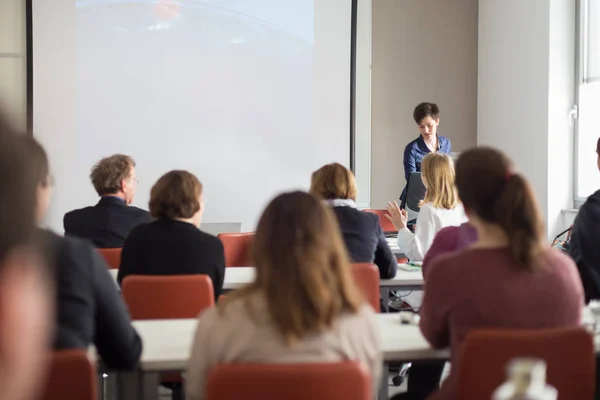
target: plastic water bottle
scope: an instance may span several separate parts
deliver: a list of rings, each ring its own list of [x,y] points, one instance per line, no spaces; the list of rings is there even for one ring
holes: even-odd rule
[[[494,393],[492,397],[493,400],[556,400],[558,396],[557,390],[546,383],[546,365],[544,361],[539,359],[523,358],[513,359],[509,364],[507,370],[508,380],[499,387]]]

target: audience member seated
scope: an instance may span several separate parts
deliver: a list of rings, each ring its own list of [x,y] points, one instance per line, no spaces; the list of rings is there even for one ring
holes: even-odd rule
[[[468,332],[479,328],[534,329],[578,326],[581,322],[583,303],[583,289],[574,263],[570,258],[551,248],[546,243],[544,224],[532,189],[523,176],[512,171],[511,162],[499,151],[488,148],[478,148],[464,152],[458,160],[456,181],[459,194],[471,224],[477,232],[478,239],[472,246],[452,254],[441,256],[432,262],[428,275],[419,327],[426,339],[436,348],[451,346],[452,364],[450,375],[432,399],[456,399],[462,345]],[[433,388],[440,379],[442,364],[431,368],[429,377]],[[428,393],[421,393],[419,397],[409,393],[400,398],[423,398]]]
[[[363,212],[358,210],[355,203],[357,192],[355,178],[352,172],[338,163],[334,163],[324,166],[312,174],[310,192],[325,201],[333,210],[341,229],[343,239],[352,261],[373,263],[377,265],[382,279],[389,279],[395,277],[397,270],[397,260],[388,245],[377,215]]]
[[[189,364],[186,387],[189,400],[204,400],[207,378],[213,367],[225,363],[291,363],[336,362],[347,360],[358,360],[369,370],[374,390],[378,387],[381,375],[382,359],[374,311],[362,297],[353,281],[349,261],[334,214],[316,198],[302,191],[279,195],[267,207],[258,224],[253,251],[256,279],[252,284],[231,294],[224,302],[200,315]]]
[[[151,189],[149,205],[150,212],[155,221],[135,228],[127,239],[123,248],[118,276],[119,284],[127,275],[167,275],[206,274],[212,279],[217,300],[222,290],[225,267],[224,249],[220,239],[203,232],[199,228],[204,207],[201,182],[194,175],[186,171],[171,171],[162,176]]]
[[[425,280],[429,270],[429,266],[431,262],[441,255],[454,252],[463,249],[477,241],[477,232],[473,226],[467,222],[457,227],[453,226],[444,228],[438,232],[423,261],[422,268],[423,275]]]
[[[118,154],[100,160],[93,168],[90,177],[96,191],[101,198],[97,205],[69,212],[64,217],[64,227],[66,235],[89,239],[97,248],[115,248],[122,247],[126,238],[135,227],[151,221],[148,211],[130,205],[134,200],[137,183],[135,167],[135,162],[129,156]]]
[[[423,183],[427,190],[424,200],[420,203],[420,209],[414,234],[407,228],[408,218],[405,210],[401,210],[396,202],[388,203],[389,219],[398,230],[397,244],[410,261],[423,261],[425,255],[429,249],[438,231],[447,226],[457,226],[466,221],[463,208],[459,202],[454,183],[455,177],[454,165],[452,159],[447,155],[439,153],[431,153],[423,158],[421,167]]]
[[[38,235],[45,253],[46,259],[53,271],[56,295],[56,325],[54,341],[54,349],[88,348],[93,343],[98,353],[108,368],[119,370],[127,370],[135,368],[141,355],[142,345],[140,337],[132,326],[129,314],[103,259],[90,243],[82,239],[71,237],[62,237],[48,230],[38,229]],[[31,137],[25,138],[31,149],[31,161],[36,168],[38,185],[36,210],[38,224],[42,221],[48,208],[51,194],[51,181],[47,156],[43,148]]]
[[[22,140],[26,133],[16,132],[0,117],[0,205],[0,288],[0,387],[2,399],[21,400],[31,400],[38,399],[43,383],[47,362],[47,352],[50,347],[53,309],[45,266],[37,255],[33,245],[33,237],[35,229],[35,202],[36,184],[30,162],[30,155]]]
[[[584,288],[586,297],[586,303],[593,299],[600,299],[600,190],[593,193],[580,208],[573,226],[569,253],[577,265],[580,273]],[[597,166],[600,170],[600,138],[597,143]]]

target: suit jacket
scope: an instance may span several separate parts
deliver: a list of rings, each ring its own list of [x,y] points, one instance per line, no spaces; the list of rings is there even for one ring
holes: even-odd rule
[[[66,235],[79,237],[92,241],[97,248],[112,248],[123,247],[126,238],[135,227],[139,225],[151,222],[150,214],[146,211],[133,206],[127,206],[122,199],[112,196],[105,196],[100,199],[97,205],[84,208],[72,211],[65,214],[63,223]]]
[[[203,232],[196,227],[189,223],[176,220],[160,219],[149,224],[141,225],[135,228],[125,242],[122,253],[120,266],[117,279],[120,284],[127,275],[165,275],[206,274],[211,278],[215,292],[215,298],[217,300],[222,290],[224,277],[225,265],[224,249],[222,243],[218,238]]]
[[[348,206],[334,206],[333,210],[338,220],[347,250],[352,261],[358,263],[366,262],[376,264],[379,269],[381,279],[389,279],[395,277],[397,270],[397,260],[388,245],[377,215],[360,211],[354,207]]]
[[[68,349],[72,348],[85,349],[94,344],[101,358],[110,369],[126,370],[135,368],[140,357],[142,349],[141,339],[131,324],[131,320],[125,305],[103,259],[90,243],[76,238],[62,237],[52,232],[40,229],[39,233],[43,251],[52,272],[56,286],[57,310],[54,345],[54,349]]]

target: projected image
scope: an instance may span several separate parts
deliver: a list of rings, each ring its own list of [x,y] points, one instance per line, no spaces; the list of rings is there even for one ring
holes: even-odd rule
[[[315,139],[306,140],[312,133],[314,8],[313,0],[218,0],[208,1],[186,0],[77,0],[77,127],[80,140],[78,154],[81,164],[91,166],[98,158],[117,152],[131,154],[137,161],[140,181],[138,205],[145,206],[150,185],[165,170],[184,167],[199,176],[207,188],[207,205],[225,196],[243,196],[246,206],[260,211],[264,198],[242,195],[263,191],[269,194],[287,183],[294,188],[309,178],[294,166],[316,157]],[[258,170],[273,172],[272,179],[257,179],[247,173]],[[220,220],[231,215],[212,215],[207,207],[208,218]],[[210,187],[220,187],[219,193],[210,192]],[[282,152],[286,147],[294,151]]]

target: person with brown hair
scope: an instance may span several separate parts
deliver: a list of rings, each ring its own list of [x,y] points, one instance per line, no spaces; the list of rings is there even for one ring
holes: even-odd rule
[[[357,360],[368,368],[374,390],[379,386],[382,362],[374,311],[361,295],[354,283],[347,254],[333,212],[318,199],[304,192],[284,193],[270,202],[259,221],[252,252],[257,275],[253,283],[233,293],[215,309],[206,310],[200,316],[188,368],[186,388],[189,400],[205,399],[205,386],[211,369],[221,363],[306,363]]]
[[[398,230],[397,245],[410,261],[422,261],[432,244],[436,234],[444,227],[460,225],[466,221],[464,210],[459,200],[455,185],[455,174],[454,163],[448,155],[436,153],[430,153],[422,159],[422,181],[427,190],[424,198],[420,204],[420,209],[414,234],[407,228],[408,218],[406,210],[401,210],[396,202],[390,202],[387,207],[389,214],[385,216],[391,221]]]
[[[572,260],[546,244],[544,225],[533,191],[525,178],[514,170],[510,160],[498,150],[482,147],[467,151],[460,156],[456,166],[456,182],[459,195],[471,224],[478,233],[475,243],[463,250],[436,258],[429,267],[423,305],[420,311],[420,330],[434,348],[451,346],[452,366],[450,375],[432,399],[455,399],[460,369],[460,356],[465,338],[470,331],[482,328],[536,329],[578,326],[581,322],[583,303],[583,290],[577,270]],[[432,384],[428,390],[434,390],[441,374],[442,364],[436,369],[432,367],[430,376]],[[430,392],[426,391],[398,398],[425,398]]]
[[[47,353],[51,346],[53,322],[52,287],[49,281],[47,268],[35,244],[35,206],[37,185],[36,174],[30,161],[31,155],[22,138],[27,137],[25,133],[16,131],[0,113],[0,220],[0,371],[0,391],[2,399],[21,400],[32,400],[38,398],[43,385],[47,367]]]
[[[47,263],[51,268],[51,278],[55,285],[56,326],[53,341],[53,349],[87,349],[93,344],[106,366],[116,370],[129,370],[135,368],[141,355],[142,347],[141,339],[131,324],[131,318],[109,272],[105,261],[94,247],[88,241],[73,237],[62,237],[51,231],[39,228],[37,232],[37,236]],[[52,190],[52,180],[47,156],[43,147],[32,137],[22,137],[30,155],[30,161],[34,169],[37,185],[37,197],[36,212],[37,224],[41,223],[48,209]]]
[[[222,290],[225,262],[223,245],[218,238],[203,232],[199,228],[204,209],[202,185],[196,176],[186,171],[175,170],[167,173],[160,178],[151,189],[149,205],[150,212],[155,221],[135,228],[126,240],[123,248],[118,277],[119,284],[128,275],[166,275],[207,274],[212,280],[217,300]]]
[[[97,205],[69,212],[65,214],[63,222],[66,235],[79,237],[92,241],[97,248],[115,248],[122,247],[127,236],[136,226],[152,221],[147,211],[130,205],[134,201],[137,184],[135,162],[131,157],[121,154],[116,154],[100,160],[92,169],[90,176],[93,185],[100,199]]]
[[[310,193],[323,199],[325,203],[331,206],[341,229],[342,236],[351,259],[354,262],[360,263],[364,262],[373,263],[378,267],[381,279],[392,279],[397,273],[397,260],[388,245],[377,215],[359,211],[356,207],[357,188],[354,174],[342,165],[338,163],[332,163],[324,166],[312,174]]]

